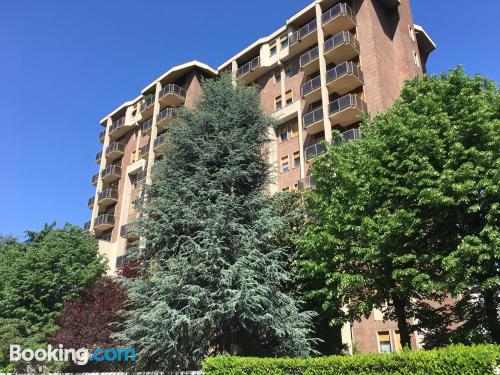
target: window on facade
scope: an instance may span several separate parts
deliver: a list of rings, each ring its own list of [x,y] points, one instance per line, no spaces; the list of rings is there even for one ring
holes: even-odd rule
[[[285,142],[289,140],[298,136],[298,121],[299,120],[295,119],[283,125],[279,128],[279,135],[281,142]]]
[[[390,339],[390,335],[388,331],[387,331],[378,332],[379,349],[380,353],[391,353],[392,351],[391,343]]]
[[[285,97],[286,105],[288,105],[292,103],[293,103],[293,92],[292,90],[289,90],[285,93]]]
[[[279,83],[281,80],[281,71],[282,70],[278,69],[274,71],[274,77],[275,83]]]
[[[415,40],[415,36],[414,31],[412,27],[412,26],[409,25],[409,27],[408,25],[410,37],[414,42]]]
[[[287,47],[288,47],[289,42],[288,41],[288,35],[285,34],[280,37],[280,43],[281,49],[283,49]]]
[[[414,61],[417,66],[420,67],[420,62],[418,54],[415,51],[413,52],[414,56]]]
[[[299,168],[301,164],[300,157],[300,152],[298,151],[293,154],[293,158],[294,168]]]
[[[291,121],[291,137],[293,138],[297,136],[298,136],[298,121],[299,120],[295,119]]]
[[[277,49],[276,40],[274,41],[270,44],[270,55],[273,56],[277,53]]]
[[[289,171],[289,163],[288,156],[281,158],[281,172],[284,173]]]
[[[285,142],[289,140],[289,134],[288,127],[286,126],[282,126],[280,129],[280,138],[281,142]]]
[[[280,110],[282,107],[282,100],[281,95],[276,97],[275,98],[275,110]]]
[[[293,75],[292,69],[292,65],[289,63],[287,63],[286,65],[285,63],[284,70],[287,77],[292,77]]]

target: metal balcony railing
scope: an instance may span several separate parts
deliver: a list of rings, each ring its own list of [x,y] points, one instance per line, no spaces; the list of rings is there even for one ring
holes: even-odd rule
[[[94,206],[95,198],[95,196],[91,196],[93,197],[89,198],[88,203],[88,207],[91,208]]]
[[[304,96],[314,91],[319,88],[320,88],[321,84],[321,80],[320,76],[318,76],[308,81],[301,86],[301,92],[302,96]]]
[[[83,227],[85,231],[89,231],[90,230],[91,222],[92,221],[89,221],[85,222]]]
[[[148,154],[150,149],[150,145],[149,143],[145,145],[141,147],[140,146],[139,153],[139,158],[141,158]]]
[[[303,68],[303,67],[319,57],[319,49],[317,45],[316,47],[301,55],[300,60],[300,67]]]
[[[128,263],[128,259],[127,255],[121,255],[116,258],[116,263],[115,263],[117,268],[118,268],[122,267]]]
[[[344,31],[343,31],[328,39],[324,42],[324,53],[326,53],[335,48],[343,44],[352,44],[358,51],[359,49],[359,43],[355,37],[350,32]]]
[[[158,148],[159,147],[164,144],[166,140],[166,136],[164,132],[163,134],[159,135],[154,141],[154,149]]]
[[[348,130],[341,133],[340,136],[342,140],[342,142],[346,142],[353,141],[357,140],[361,138],[361,130],[358,128],[355,128]]]
[[[97,153],[96,156],[96,163],[98,163],[99,164],[101,160],[102,156],[102,151],[101,151]]]
[[[113,152],[117,151],[121,153],[124,153],[125,149],[125,145],[123,143],[119,142],[113,142],[107,147],[106,151],[106,155],[108,155]]]
[[[175,114],[175,109],[170,107],[166,107],[168,108],[164,108],[157,116],[157,123],[167,118],[173,118]]]
[[[364,79],[363,74],[361,70],[357,66],[357,65],[352,62],[345,62],[327,71],[326,76],[327,83],[335,80],[345,75],[352,74],[359,78],[362,82]]]
[[[257,68],[258,67],[260,67],[260,56],[257,56],[251,60],[243,65],[237,69],[236,74],[236,79],[238,79]]]
[[[102,225],[114,225],[114,215],[110,214],[101,214],[94,219],[94,227]]]
[[[155,96],[154,95],[150,95],[152,96],[148,97],[141,103],[140,110],[142,112],[154,105],[155,100]]]
[[[316,180],[314,176],[310,175],[309,175],[298,181],[298,189],[299,191],[303,190],[310,189],[314,188],[316,185]]]
[[[123,237],[135,236],[134,229],[133,224],[129,223],[128,224],[122,225],[120,229],[120,236]]]
[[[142,127],[142,132],[146,133],[150,131],[152,127],[153,123],[153,119],[152,117],[143,122]]]
[[[137,172],[136,178],[136,182],[141,182],[145,180],[147,176],[147,169],[143,169],[143,170],[138,173]]]
[[[355,13],[351,7],[344,3],[339,3],[323,13],[321,18],[322,20],[322,24],[325,24],[331,20],[339,16],[340,15],[346,15],[350,17],[353,21],[356,21],[356,18]]]
[[[304,149],[305,159],[309,160],[314,157],[323,153],[326,149],[324,145],[320,143],[319,143],[309,146]]]
[[[109,188],[102,191],[98,194],[98,202],[101,202],[106,199],[118,200],[118,190],[113,188]]]
[[[303,116],[303,127],[306,128],[309,126],[314,124],[322,120],[323,120],[323,108],[321,107],[307,113]]]
[[[107,167],[101,172],[101,178],[111,175],[121,176],[121,167],[116,165],[111,165]]]
[[[335,114],[348,108],[357,108],[362,111],[366,111],[367,109],[366,103],[362,100],[360,96],[356,94],[349,94],[329,103],[329,112],[330,116]]]
[[[111,127],[110,128],[110,134],[111,134],[118,129],[122,127],[125,123],[125,117],[121,117],[121,118],[112,123]]]
[[[100,143],[104,143],[105,135],[106,131],[105,130],[101,132],[100,131],[99,138]]]
[[[317,23],[316,18],[315,18],[302,27],[297,31],[290,36],[289,41],[290,46],[291,46],[296,43],[299,42],[317,29]]]
[[[160,99],[164,97],[169,94],[174,94],[180,97],[185,98],[186,94],[186,90],[176,84],[168,84],[164,87],[163,87],[159,94]]]
[[[96,174],[92,176],[92,184],[95,186],[97,184],[99,176],[99,174]]]

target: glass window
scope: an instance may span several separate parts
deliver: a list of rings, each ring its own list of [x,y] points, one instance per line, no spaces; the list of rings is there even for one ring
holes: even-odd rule
[[[281,158],[281,172],[284,173],[289,171],[289,165],[288,156]]]
[[[294,168],[296,168],[300,167],[301,164],[300,159],[300,152],[298,151],[293,154],[294,166]]]
[[[288,105],[292,103],[293,103],[293,92],[294,91],[290,90],[288,91],[287,91],[285,95],[286,105]]]
[[[282,107],[282,102],[281,95],[276,97],[275,98],[275,108],[276,110],[280,110]]]
[[[273,56],[277,53],[277,48],[276,41],[275,41],[270,44],[270,55]]]
[[[287,47],[288,47],[289,44],[288,39],[288,35],[285,34],[280,37],[280,43],[281,49],[283,49]]]
[[[274,75],[275,83],[279,83],[281,80],[281,72],[278,68],[278,70],[275,70]]]
[[[381,331],[383,332],[378,332],[378,336],[379,346],[380,353],[391,353],[392,351],[390,336],[388,331]]]
[[[290,63],[287,63],[286,65],[285,63],[284,70],[287,77],[291,77],[293,76],[292,67]]]

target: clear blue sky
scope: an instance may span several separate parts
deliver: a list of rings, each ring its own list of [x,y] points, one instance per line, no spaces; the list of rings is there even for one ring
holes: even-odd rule
[[[308,4],[310,0],[255,0],[251,1],[217,0],[168,1],[164,0],[138,1],[72,0],[17,0],[3,2],[0,13],[0,81],[1,145],[4,158],[2,183],[0,187],[0,233],[21,236],[26,229],[38,229],[46,222],[70,222],[81,225],[90,218],[87,199],[94,193],[90,177],[97,172],[94,156],[100,149],[98,135],[101,130],[99,120],[121,103],[137,96],[141,89],[171,66],[195,59],[216,67],[244,47],[282,25],[286,18]],[[462,63],[469,73],[480,72],[500,82],[498,29],[500,6],[499,0],[475,2],[463,0],[412,0],[415,22],[424,26],[438,45],[438,50],[431,56],[428,66],[430,73],[441,72]]]

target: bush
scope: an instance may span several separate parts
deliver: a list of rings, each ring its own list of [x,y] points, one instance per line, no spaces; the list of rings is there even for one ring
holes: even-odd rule
[[[481,345],[468,347],[461,344],[440,349],[425,351],[408,351],[397,354],[379,354],[355,355],[351,357],[335,356],[305,359],[291,358],[276,359],[272,358],[251,358],[223,356],[208,358],[203,362],[204,375],[251,375],[292,375],[361,374],[409,374],[413,375],[424,374],[485,374],[492,373],[500,356],[500,345]]]

